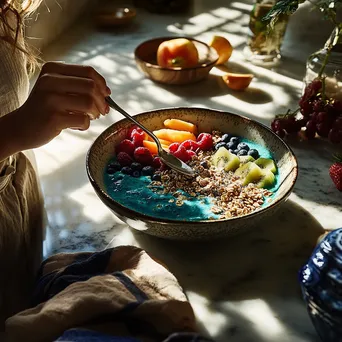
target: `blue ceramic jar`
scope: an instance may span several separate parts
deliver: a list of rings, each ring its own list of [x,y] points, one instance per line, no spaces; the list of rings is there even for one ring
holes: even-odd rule
[[[305,302],[306,301],[309,314],[319,336],[325,342],[335,342],[342,341],[342,227],[327,234],[318,245],[311,256],[307,264],[301,269],[299,278]]]

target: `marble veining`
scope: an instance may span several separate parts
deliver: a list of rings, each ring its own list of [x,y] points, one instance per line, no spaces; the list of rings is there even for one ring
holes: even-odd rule
[[[339,228],[342,224],[342,195],[334,188],[328,174],[332,154],[337,148],[319,141],[308,142],[288,141],[298,158],[299,176],[292,195],[276,214],[259,223],[254,230],[244,235],[207,243],[185,243],[166,241],[150,237],[140,232],[133,232],[107,209],[97,197],[87,179],[85,168],[85,155],[92,142],[107,127],[122,117],[113,111],[108,116],[94,122],[88,132],[65,131],[56,139],[36,151],[49,219],[45,245],[45,255],[65,251],[97,250],[122,244],[133,244],[144,248],[166,264],[178,278],[193,305],[201,330],[219,342],[319,342],[318,337],[311,323],[301,296],[297,273],[310,256],[318,238],[324,231]],[[212,1],[197,0],[192,13],[186,16],[159,16],[139,11],[134,25],[107,32],[96,31],[89,20],[82,21],[44,51],[45,60],[62,60],[73,63],[90,64],[99,70],[106,78],[116,101],[128,111],[134,113],[171,106],[196,106],[236,112],[269,125],[274,115],[290,107],[295,108],[301,91],[306,57],[321,46],[329,35],[331,28],[323,24],[317,25],[318,17],[305,9],[300,11],[291,19],[284,43],[282,65],[270,70],[252,66],[244,61],[241,52],[245,43],[250,2]],[[252,70],[256,77],[248,90],[242,94],[231,91],[216,77],[223,72],[215,67],[208,79],[195,85],[178,87],[158,85],[147,79],[136,68],[133,56],[134,48],[144,40],[157,36],[176,34],[186,34],[208,41],[213,33],[226,35],[236,48],[228,67],[232,70]]]

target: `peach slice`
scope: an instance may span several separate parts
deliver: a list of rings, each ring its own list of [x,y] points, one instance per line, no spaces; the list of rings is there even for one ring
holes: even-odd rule
[[[147,148],[151,153],[153,155],[159,154],[158,153],[158,151],[157,144],[154,142],[146,140],[143,141],[143,146]],[[168,150],[168,145],[166,145],[162,144],[163,149]]]
[[[222,76],[222,78],[228,87],[234,90],[241,91],[246,89],[250,84],[254,76],[253,74],[242,74],[228,73]]]
[[[196,137],[193,133],[185,131],[181,131],[170,129],[160,129],[152,132],[160,139],[166,140],[168,141],[181,143],[186,140],[191,140],[196,141]]]
[[[183,120],[175,119],[168,119],[164,121],[164,126],[167,128],[182,131],[186,131],[190,132],[194,134],[197,134],[197,126],[192,123]]]
[[[225,37],[219,36],[214,36],[211,41],[209,45],[215,49],[219,56],[219,60],[215,63],[218,65],[226,63],[230,58],[232,54],[233,50],[233,48],[231,44]]]

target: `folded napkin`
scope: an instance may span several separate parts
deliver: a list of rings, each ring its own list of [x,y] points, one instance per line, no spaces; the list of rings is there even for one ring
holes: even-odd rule
[[[162,342],[209,341],[197,335],[194,313],[176,278],[160,263],[150,257],[144,250],[131,246],[123,246],[95,253],[66,253],[55,255],[44,261],[41,268],[31,308],[15,315],[6,321],[6,337],[9,342],[23,341],[28,342],[75,341],[89,341]]]

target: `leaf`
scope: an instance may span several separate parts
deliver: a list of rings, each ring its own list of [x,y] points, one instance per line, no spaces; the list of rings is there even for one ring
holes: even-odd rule
[[[270,23],[271,27],[273,27],[277,20],[283,15],[290,15],[294,13],[298,8],[299,4],[299,0],[279,0],[273,7],[266,15],[263,19],[263,20],[271,22]]]

